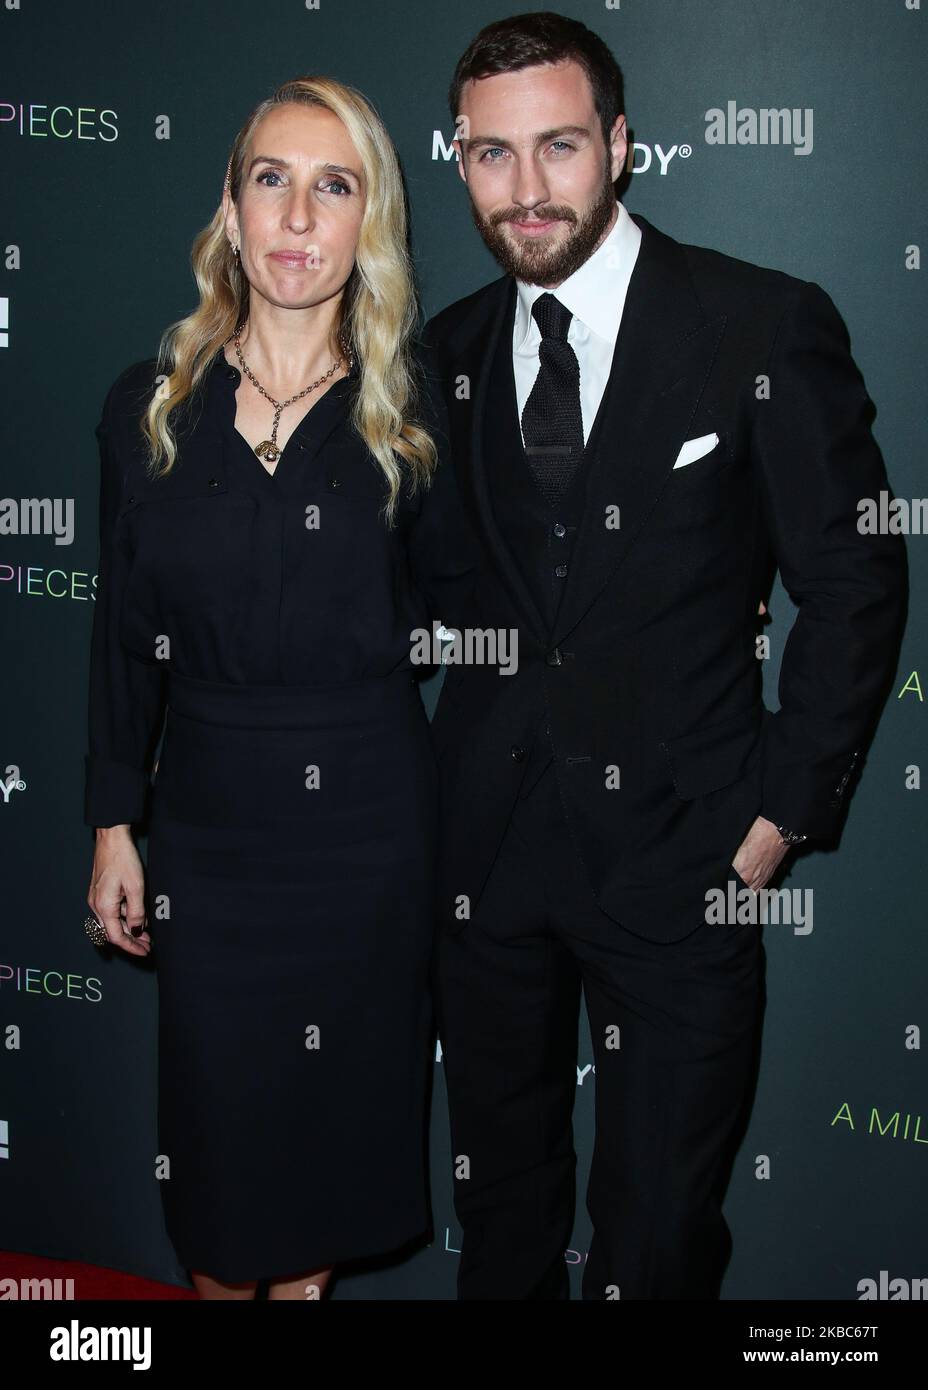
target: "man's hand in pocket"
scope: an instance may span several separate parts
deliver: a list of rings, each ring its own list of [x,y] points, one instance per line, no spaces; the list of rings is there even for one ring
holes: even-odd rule
[[[756,892],[764,887],[787,852],[788,846],[784,844],[777,828],[771,821],[759,816],[755,820],[737,851],[731,865],[748,886]]]

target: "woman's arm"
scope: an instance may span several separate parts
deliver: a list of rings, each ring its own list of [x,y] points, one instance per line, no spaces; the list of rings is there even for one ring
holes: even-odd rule
[[[112,944],[132,955],[147,956],[152,944],[146,927],[144,869],[131,835],[131,825],[142,818],[150,777],[151,754],[163,721],[166,692],[166,672],[155,663],[145,664],[126,652],[119,639],[119,616],[128,574],[128,558],[116,524],[124,490],[128,460],[127,439],[118,407],[123,389],[135,368],[131,368],[110,387],[96,431],[100,455],[99,557],[91,649],[88,716],[89,750],[85,758],[85,823],[96,827],[95,853],[87,902]]]
[[[118,406],[126,399],[125,382],[136,369],[131,368],[110,387],[96,431],[100,455],[99,560],[91,646],[88,714],[89,750],[85,758],[85,824],[97,827],[128,826],[142,819],[150,780],[152,755],[163,720],[166,695],[166,671],[158,662],[145,663],[127,652],[119,641],[119,617],[128,574],[128,557],[116,521],[123,498],[129,456],[127,422]]]
[[[476,575],[476,542],[461,502],[455,479],[446,406],[432,350],[421,343],[417,348],[420,388],[420,419],[437,444],[438,458],[430,488],[422,491],[419,513],[411,529],[409,540],[409,560],[414,581],[426,599],[430,621],[439,621],[447,628],[461,629],[464,623]]]

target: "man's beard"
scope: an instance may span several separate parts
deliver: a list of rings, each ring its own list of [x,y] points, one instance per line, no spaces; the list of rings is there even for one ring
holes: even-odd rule
[[[529,218],[524,209],[513,207],[501,210],[484,219],[469,198],[473,221],[485,244],[504,272],[530,284],[554,286],[563,282],[589,258],[613,216],[616,200],[613,184],[607,173],[596,200],[580,219],[573,208],[551,204],[534,208]],[[509,221],[544,221],[550,219],[564,220],[573,229],[564,240],[552,246],[549,237],[535,239],[522,238],[518,245],[511,242],[502,230],[502,224]]]

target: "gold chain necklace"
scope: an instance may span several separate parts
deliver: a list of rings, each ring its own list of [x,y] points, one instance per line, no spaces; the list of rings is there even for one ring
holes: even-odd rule
[[[271,438],[263,441],[254,447],[255,454],[269,463],[276,463],[282,451],[277,444],[277,435],[280,416],[283,409],[305,396],[329,379],[345,359],[341,356],[335,361],[329,371],[303,390],[286,401],[278,402],[264,389],[248,367],[242,354],[239,336],[245,326],[243,322],[236,330],[233,339],[237,356],[244,372],[259,392],[268,399],[275,409]],[[353,362],[350,352],[346,352],[349,373]]]

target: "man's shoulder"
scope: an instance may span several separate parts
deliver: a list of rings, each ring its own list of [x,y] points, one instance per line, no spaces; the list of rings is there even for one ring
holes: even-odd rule
[[[810,282],[776,268],[747,260],[711,247],[679,240],[647,223],[644,230],[671,244],[683,258],[694,286],[706,308],[723,312],[742,303],[758,304],[765,303],[781,307],[808,288]]]
[[[774,267],[763,265],[711,247],[680,240],[639,215],[633,215],[644,236],[652,239],[657,253],[682,258],[692,284],[706,311],[710,313],[731,313],[738,310],[765,307],[772,311],[780,311],[798,295],[815,287],[813,283]],[[477,323],[490,317],[511,285],[511,276],[503,275],[445,306],[429,319],[421,334],[427,343],[439,344],[471,322]]]
[[[507,292],[511,282],[510,275],[503,275],[463,297],[446,306],[431,317],[424,327],[422,337],[428,343],[438,343],[473,318],[487,317],[499,302],[500,296]]]

